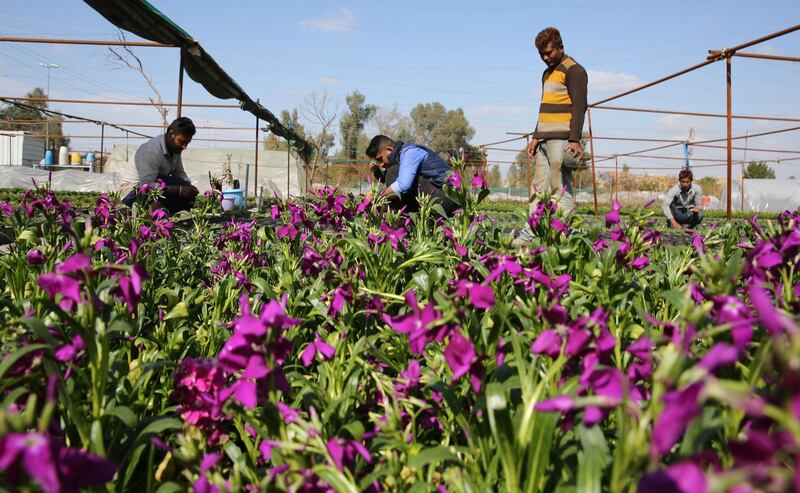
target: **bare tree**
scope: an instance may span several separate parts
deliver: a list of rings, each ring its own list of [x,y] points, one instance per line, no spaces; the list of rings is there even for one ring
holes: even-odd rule
[[[377,133],[388,136],[394,140],[413,141],[413,122],[410,117],[403,115],[396,104],[391,108],[379,107],[373,116],[372,122],[377,130]]]
[[[312,186],[317,172],[321,163],[327,156],[334,143],[334,136],[332,128],[338,116],[339,110],[338,104],[333,102],[328,92],[312,92],[304,101],[301,106],[300,111],[307,124],[308,130],[307,135],[315,150],[313,158],[310,164],[310,174],[306,172],[307,180],[307,187]]]
[[[162,118],[162,124],[165,129],[169,125],[168,116],[169,109],[163,106],[163,101],[160,93],[153,82],[150,76],[148,76],[139,57],[127,46],[122,46],[125,53],[121,53],[110,47],[108,48],[110,52],[109,59],[112,63],[124,66],[140,73],[156,97],[148,97],[148,99],[154,106]],[[122,30],[118,30],[118,39],[121,41],[127,41],[125,34]]]

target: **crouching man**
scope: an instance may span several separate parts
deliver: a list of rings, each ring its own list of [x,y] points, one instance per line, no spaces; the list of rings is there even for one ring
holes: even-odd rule
[[[395,141],[385,135],[376,135],[370,142],[366,150],[366,155],[375,160],[375,164],[371,165],[372,170],[377,179],[386,186],[381,195],[390,197],[390,205],[397,209],[404,207],[407,212],[417,212],[419,208],[418,197],[420,193],[425,193],[441,204],[446,214],[450,217],[459,206],[445,194],[442,188],[451,173],[451,167],[441,156],[426,147],[401,141]]]
[[[666,194],[662,202],[662,210],[666,216],[668,225],[674,229],[691,228],[695,228],[703,220],[702,203],[702,197],[703,193],[701,187],[693,183],[693,174],[691,170],[687,169],[682,169],[679,174],[679,183],[673,186]]]
[[[189,118],[181,117],[174,120],[169,126],[166,133],[152,138],[142,145],[136,151],[133,164],[128,163],[122,171],[119,192],[125,205],[131,206],[135,200],[137,189],[143,185],[155,185],[157,180],[162,180],[166,186],[162,192],[163,196],[153,206],[157,208],[167,208],[172,215],[181,210],[187,210],[194,206],[195,197],[200,193],[192,184],[184,170],[181,158],[182,151],[187,148],[196,132],[193,122]]]

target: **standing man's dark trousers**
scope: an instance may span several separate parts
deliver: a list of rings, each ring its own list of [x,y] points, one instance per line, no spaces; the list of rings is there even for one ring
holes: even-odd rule
[[[682,208],[671,206],[670,209],[674,219],[683,227],[694,228],[699,225],[703,218],[703,212],[692,212]],[[671,226],[670,220],[667,220],[667,225]]]
[[[390,207],[397,210],[405,206],[407,212],[419,212],[419,207],[418,196],[423,193],[431,196],[441,204],[447,216],[452,216],[455,211],[459,208],[459,205],[448,197],[441,188],[429,180],[419,175],[417,175],[410,189],[400,197],[393,196],[390,202]],[[400,165],[389,166],[386,170],[384,183],[388,186],[395,182],[399,173]]]

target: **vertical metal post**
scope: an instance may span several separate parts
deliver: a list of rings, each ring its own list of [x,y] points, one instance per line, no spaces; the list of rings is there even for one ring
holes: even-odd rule
[[[101,132],[100,153],[100,169],[105,172],[105,163],[103,162],[104,150],[104,123],[101,123]]]
[[[287,145],[287,192],[286,197],[288,202],[290,191],[290,159],[291,155],[290,154],[291,150],[290,141],[288,140],[286,141]]]
[[[184,65],[184,49],[180,48],[179,76],[178,86],[177,107],[177,117],[181,117],[182,113],[182,99],[183,87]]]
[[[246,170],[245,177],[244,194],[244,198],[245,208],[247,208],[246,206],[247,202],[249,185],[250,167],[250,163],[245,163]]]
[[[597,188],[596,183],[595,160],[595,154],[593,144],[593,138],[591,118],[591,110],[587,109],[589,141],[591,157],[592,169],[592,184],[593,190],[594,206],[595,216],[598,217],[598,209]]]
[[[726,216],[729,221],[732,217],[731,201],[732,187],[732,113],[731,103],[732,99],[731,82],[731,55],[726,56],[726,74],[727,96],[727,111],[726,115],[727,125],[727,188],[728,192],[726,198]],[[745,193],[742,189],[740,193]]]
[[[617,154],[614,154],[615,166],[614,188],[614,192],[615,198],[618,202],[619,201],[618,196],[619,187],[618,176],[618,158]]]
[[[488,154],[486,149],[483,145],[481,148],[483,156],[483,175],[485,178],[487,174],[488,162]]]
[[[259,139],[259,119],[256,115],[255,132],[255,160],[254,183],[254,196],[258,197],[258,163]],[[257,104],[260,105],[260,99],[257,99]]]
[[[749,135],[749,131],[747,131],[745,139],[745,147],[743,155],[743,159],[741,165],[740,190],[740,198],[741,200],[740,211],[744,212],[744,178],[746,158],[746,154],[747,150]]]
[[[526,150],[525,150],[527,158],[527,194],[529,203],[531,198],[532,192],[532,159],[529,153],[528,154],[528,150],[530,143],[530,134],[526,138]]]

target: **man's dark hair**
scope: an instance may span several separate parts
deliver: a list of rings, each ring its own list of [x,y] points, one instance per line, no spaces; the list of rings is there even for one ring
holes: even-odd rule
[[[693,173],[691,170],[687,169],[682,169],[679,173],[679,180],[683,180],[683,179],[687,178],[691,181],[693,181]]]
[[[367,156],[371,158],[375,158],[379,152],[381,152],[390,146],[395,146],[395,141],[392,139],[384,135],[377,135],[372,138],[365,152]]]
[[[172,131],[173,134],[177,134],[186,136],[191,137],[195,135],[196,129],[191,119],[187,117],[179,117],[172,122],[168,127],[168,132]]]
[[[546,47],[548,43],[552,42],[559,48],[563,48],[563,42],[559,30],[553,27],[549,27],[544,29],[538,33],[535,39],[535,44],[536,48],[540,51]]]

